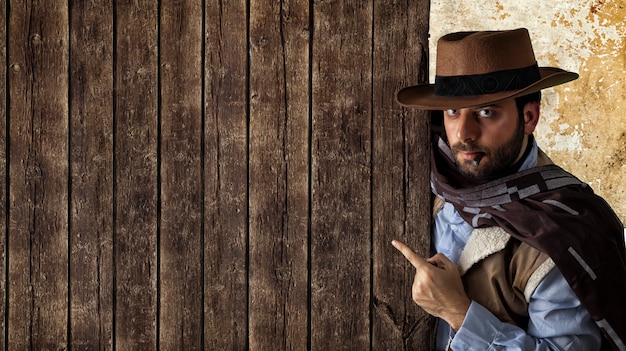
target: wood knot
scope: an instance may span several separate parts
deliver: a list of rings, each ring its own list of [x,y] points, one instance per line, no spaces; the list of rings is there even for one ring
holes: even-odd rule
[[[275,268],[275,275],[278,281],[287,281],[291,280],[292,273],[291,271],[291,267],[287,266],[282,266],[284,267],[279,267]]]
[[[30,39],[31,39],[31,43],[35,46],[37,46],[42,44],[42,39],[40,34],[33,34]]]
[[[41,179],[43,176],[43,172],[40,166],[28,166],[26,169],[26,178],[29,179]]]

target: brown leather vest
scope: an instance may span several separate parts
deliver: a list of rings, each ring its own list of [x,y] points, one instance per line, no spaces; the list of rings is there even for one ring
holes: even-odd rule
[[[464,250],[459,262],[464,286],[469,297],[489,310],[502,321],[513,324],[525,329],[528,323],[528,304],[530,297],[539,283],[554,266],[554,262],[545,254],[530,246],[511,237],[499,227],[477,229],[474,231]]]

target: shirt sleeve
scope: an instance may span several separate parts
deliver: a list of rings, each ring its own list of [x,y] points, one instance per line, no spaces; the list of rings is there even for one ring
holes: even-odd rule
[[[454,350],[563,350],[567,349],[576,350],[599,350],[601,345],[601,335],[599,329],[580,302],[558,269],[554,268],[541,282],[531,297],[528,308],[530,320],[527,331],[511,324],[502,322],[490,312],[478,303],[472,302],[462,326],[452,338],[450,346]]]

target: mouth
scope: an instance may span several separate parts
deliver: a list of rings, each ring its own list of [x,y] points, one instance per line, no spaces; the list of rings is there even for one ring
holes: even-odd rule
[[[465,167],[467,171],[475,171],[484,158],[487,154],[487,152],[482,150],[482,148],[474,143],[457,143],[451,147],[451,148],[456,160],[456,163],[460,166]]]
[[[465,160],[471,161],[483,156],[484,154],[484,153],[476,151],[460,151],[458,154]]]
[[[476,151],[459,151],[458,154],[462,160],[473,165],[473,166],[477,166],[481,163],[480,162],[485,155],[485,153],[484,152]]]

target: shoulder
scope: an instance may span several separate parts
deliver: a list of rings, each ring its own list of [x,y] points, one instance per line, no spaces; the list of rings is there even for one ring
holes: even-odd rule
[[[536,166],[542,166],[549,165],[553,165],[554,163],[549,157],[543,150],[539,148],[538,151],[537,162]]]
[[[443,207],[445,203],[445,200],[442,198],[438,196],[434,196],[432,207],[432,213],[433,219],[437,214]]]

